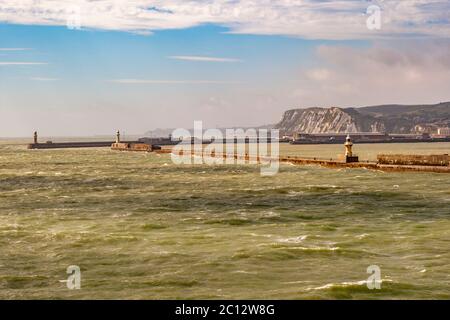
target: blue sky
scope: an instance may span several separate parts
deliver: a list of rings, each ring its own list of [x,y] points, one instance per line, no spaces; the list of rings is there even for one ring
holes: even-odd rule
[[[204,26],[181,30],[159,31],[150,36],[112,31],[89,31],[69,30],[65,27],[0,25],[0,48],[22,48],[27,50],[0,51],[1,62],[44,63],[33,65],[9,65],[0,68],[3,105],[13,106],[9,112],[18,115],[17,124],[30,131],[32,125],[38,126],[40,122],[47,123],[43,118],[54,118],[56,122],[39,130],[51,134],[106,133],[116,127],[124,127],[129,132],[139,133],[155,127],[189,126],[194,119],[201,119],[203,112],[208,112],[208,125],[257,125],[278,118],[285,105],[277,111],[261,110],[272,114],[266,117],[249,118],[229,117],[223,123],[219,113],[216,121],[214,115],[216,106],[206,107],[209,102],[221,104],[222,99],[237,93],[249,96],[269,94],[284,87],[294,69],[310,59],[317,42],[274,36],[233,35],[225,33],[226,29],[214,26]],[[189,57],[213,57],[226,61],[191,61]],[[193,109],[197,117],[190,117],[189,122],[183,120]],[[80,123],[76,126],[66,123],[65,117]],[[107,114],[111,112],[117,116],[112,118]],[[142,114],[146,117],[146,122],[142,121]],[[17,134],[24,134],[23,128]]]
[[[235,21],[229,18],[229,11],[215,11],[209,16],[193,11],[199,17],[194,19],[185,12],[193,9],[187,6],[179,9],[177,1],[167,1],[168,9],[155,0],[156,8],[167,11],[137,18],[118,11],[96,11],[95,19],[86,12],[79,29],[70,29],[49,11],[30,12],[17,9],[13,0],[1,0],[0,5],[0,56],[0,111],[4,122],[0,128],[0,136],[28,136],[34,129],[48,136],[109,134],[118,129],[137,134],[156,128],[191,127],[194,120],[203,120],[206,126],[254,126],[276,122],[287,109],[297,107],[324,106],[360,106],[384,103],[432,103],[450,99],[447,86],[443,85],[448,78],[450,44],[445,34],[448,24],[435,7],[420,7],[424,15],[435,19],[433,33],[417,23],[408,29],[403,21],[392,23],[378,33],[371,33],[360,21],[365,22],[367,1],[341,1],[346,6],[336,8],[338,14],[330,16],[329,11],[334,8],[327,2],[307,1],[308,7],[295,6],[288,11],[274,12],[272,5],[259,6],[247,15],[246,2],[238,1],[242,8]],[[290,18],[302,18],[303,12],[323,17],[306,34],[302,24],[291,23]],[[433,49],[432,56],[427,58],[421,49],[425,45]],[[354,23],[342,22],[346,14],[355,14]],[[248,18],[260,12],[264,21]],[[431,1],[430,6],[446,5],[442,2]],[[181,10],[177,19],[172,19],[177,9]],[[41,1],[42,9],[52,1]],[[281,7],[290,1],[280,1]],[[74,2],[83,5],[83,0]]]

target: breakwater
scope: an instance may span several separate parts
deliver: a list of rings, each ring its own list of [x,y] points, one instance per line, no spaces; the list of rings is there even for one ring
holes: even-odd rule
[[[121,151],[125,151],[146,152],[152,152],[156,150],[160,150],[162,148],[161,147],[148,144],[140,143],[113,143],[111,146],[111,150]]]
[[[431,166],[450,166],[450,157],[448,154],[440,155],[406,155],[392,154],[388,155],[384,154],[377,155],[378,163],[382,164],[397,165],[408,165]]]
[[[110,147],[114,142],[112,141],[99,141],[95,142],[60,142],[56,143],[52,142],[40,143],[33,143],[28,145],[28,149],[55,149],[78,148],[89,148]],[[135,143],[135,141],[129,141],[131,142],[126,142],[129,143]]]
[[[282,163],[288,163],[296,165],[315,165],[330,168],[340,169],[345,168],[356,169],[358,168],[391,172],[422,172],[445,173],[450,173],[450,166],[426,165],[411,165],[389,164],[384,164],[376,162],[367,161],[353,162],[349,163],[341,160],[333,159],[309,158],[293,156],[267,157],[254,156],[249,154],[229,153],[214,153],[206,154],[203,152],[191,151],[191,156],[207,157],[216,158],[240,160],[246,161],[249,163],[257,164],[270,163],[270,161],[278,161]],[[186,153],[182,152],[177,152],[176,155],[181,156],[186,156]]]

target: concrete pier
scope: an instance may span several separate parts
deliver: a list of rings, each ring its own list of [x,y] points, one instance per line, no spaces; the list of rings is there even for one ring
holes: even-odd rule
[[[406,165],[382,164],[375,162],[360,162],[350,163],[338,161],[328,160],[318,160],[308,159],[297,157],[280,157],[280,162],[285,162],[294,164],[299,165],[317,165],[329,168],[360,168],[383,171],[400,172],[423,172],[446,173],[450,173],[450,166],[435,166],[413,165]]]
[[[450,157],[448,154],[440,155],[403,155],[393,154],[389,155],[381,154],[377,156],[378,164],[397,165],[408,165],[431,166],[450,166]]]
[[[115,141],[88,141],[82,142],[84,141],[78,142],[56,142],[48,141],[44,143],[39,143],[38,138],[38,133],[35,131],[33,135],[33,143],[27,145],[28,149],[53,149],[76,148],[91,148],[106,147],[110,147]],[[120,134],[121,133],[117,132],[116,137],[116,143],[118,138],[120,143]],[[137,143],[137,141],[125,141],[125,143]]]
[[[75,148],[90,148],[107,147],[111,147],[111,145],[115,142],[113,141],[98,141],[94,142],[60,142],[56,143],[50,142],[43,143],[31,144],[28,145],[28,149],[52,149]],[[135,141],[130,141],[126,143],[135,143]]]
[[[111,150],[120,151],[125,151],[146,152],[152,152],[156,150],[160,150],[162,148],[160,147],[147,144],[139,143],[113,143],[111,146]]]
[[[208,155],[201,152],[192,151],[191,156],[200,156],[225,159],[229,158],[234,159],[240,159],[261,164],[262,162],[275,161],[277,160],[281,163],[290,163],[296,165],[316,165],[328,168],[340,169],[344,168],[355,169],[366,169],[390,172],[419,172],[442,173],[450,173],[450,166],[432,166],[410,165],[392,165],[380,164],[376,162],[351,162],[349,163],[344,160],[323,159],[315,158],[307,158],[292,156],[281,156],[277,158],[271,157],[248,156],[248,154],[236,154],[216,153]],[[177,154],[183,156],[183,152]]]
[[[329,168],[360,168],[383,171],[412,172],[423,172],[446,173],[450,173],[450,158],[447,154],[443,155],[433,155],[429,156],[423,155],[378,155],[378,162],[360,162],[358,156],[354,155],[353,150],[354,145],[350,136],[351,135],[347,135],[344,145],[345,149],[345,153],[341,160],[309,158],[290,156],[268,157],[250,156],[247,154],[241,154],[237,153],[231,154],[214,152],[210,154],[206,154],[203,150],[199,151],[195,150],[191,150],[191,156],[195,156],[227,159],[227,158],[244,160],[253,163],[260,164],[263,162],[267,163],[271,161],[278,161],[282,163],[290,163],[296,165],[317,165]],[[183,152],[179,152],[178,155],[183,157]]]

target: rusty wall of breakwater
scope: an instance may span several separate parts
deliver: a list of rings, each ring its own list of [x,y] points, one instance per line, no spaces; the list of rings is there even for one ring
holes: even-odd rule
[[[446,154],[444,155],[401,155],[393,154],[391,155],[381,154],[377,156],[378,164],[397,165],[408,165],[431,166],[450,166],[450,156]]]
[[[120,143],[113,143],[111,146],[111,150],[120,151],[126,151],[145,152],[153,152],[153,151],[161,149],[160,147],[142,143],[122,143],[118,142]]]

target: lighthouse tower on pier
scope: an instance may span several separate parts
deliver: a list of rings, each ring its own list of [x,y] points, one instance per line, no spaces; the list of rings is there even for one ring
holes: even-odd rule
[[[359,157],[353,155],[353,151],[352,149],[354,144],[350,136],[351,135],[347,135],[345,144],[344,145],[346,150],[345,153],[345,162],[348,163],[359,162]]]

